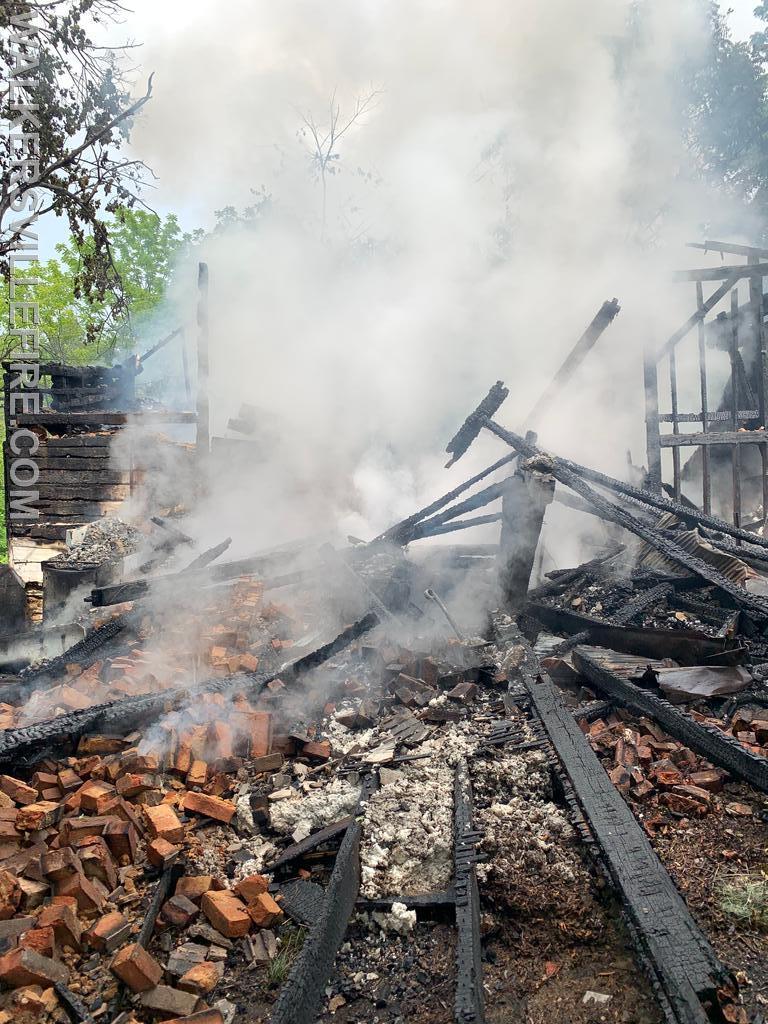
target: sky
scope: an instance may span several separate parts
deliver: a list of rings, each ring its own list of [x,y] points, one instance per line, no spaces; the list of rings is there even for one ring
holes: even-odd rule
[[[748,37],[757,28],[758,24],[754,16],[753,11],[756,6],[754,0],[732,0],[727,6],[731,11],[730,22],[735,37],[740,39]]]

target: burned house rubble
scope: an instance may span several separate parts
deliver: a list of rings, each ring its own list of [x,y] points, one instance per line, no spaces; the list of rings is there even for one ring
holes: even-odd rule
[[[749,250],[745,265],[725,267],[713,299],[704,300],[700,274],[695,315],[645,367],[649,469],[620,480],[542,447],[533,430],[620,311],[616,300],[604,304],[526,420],[505,406],[508,390],[499,380],[459,426],[446,448],[452,466],[484,435],[500,444],[498,460],[372,539],[332,545],[316,538],[273,548],[254,542],[249,558],[227,557],[230,537],[206,548],[195,532],[189,502],[134,514],[122,494],[103,510],[56,506],[37,541],[58,540],[42,622],[6,627],[0,652],[0,1024],[10,1021],[227,1024],[518,1022],[757,1023],[768,1008],[768,542],[765,532],[765,404],[763,252]],[[110,401],[130,407],[130,380],[83,377],[70,395],[71,373],[51,368],[53,409],[39,425],[50,472],[100,473],[71,464],[100,447]],[[541,571],[552,503],[595,524],[594,545],[585,562]],[[699,331],[703,431],[678,408],[675,347]],[[717,409],[707,403],[707,343],[727,337],[732,378]],[[198,393],[190,458],[211,458],[206,395]],[[671,359],[672,414],[659,413],[658,362]],[[231,423],[247,438],[256,430],[247,407]],[[493,543],[466,543],[477,525],[497,531]],[[84,476],[74,486],[132,487]],[[729,291],[736,295],[724,320],[713,312]],[[662,449],[671,449],[672,483],[664,483]],[[729,501],[719,500],[724,466],[731,486]],[[745,308],[736,291],[743,278],[750,294]]]

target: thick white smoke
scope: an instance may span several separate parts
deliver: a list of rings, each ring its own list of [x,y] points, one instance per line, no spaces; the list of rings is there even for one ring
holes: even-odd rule
[[[299,535],[336,528],[367,538],[504,452],[499,442],[484,440],[448,474],[442,470],[444,445],[495,379],[503,378],[512,391],[499,417],[515,429],[604,299],[617,295],[623,308],[572,387],[538,425],[542,444],[621,474],[629,447],[636,463],[644,461],[641,353],[644,343],[659,344],[691,311],[691,289],[668,278],[710,210],[707,192],[693,183],[680,132],[674,68],[707,45],[704,3],[649,0],[642,39],[617,75],[617,54],[626,35],[629,4],[620,0],[569,1],[344,0],[322,5],[299,0],[234,0],[226,6],[168,0],[162,6],[138,2],[136,34],[145,40],[143,70],[156,70],[156,95],[134,132],[134,145],[158,175],[162,200],[206,224],[213,209],[251,204],[255,188],[272,195],[271,212],[253,229],[233,228],[212,238],[194,255],[210,264],[212,428],[221,435],[243,401],[259,408],[271,435],[268,462],[225,474],[208,506],[198,512],[201,531],[211,542],[231,534],[234,555]],[[307,117],[326,130],[333,96],[343,125],[359,100],[376,92],[369,109],[341,138],[327,183],[327,212],[322,223],[322,184],[312,172]],[[181,320],[194,319],[196,267],[179,266],[173,297]]]

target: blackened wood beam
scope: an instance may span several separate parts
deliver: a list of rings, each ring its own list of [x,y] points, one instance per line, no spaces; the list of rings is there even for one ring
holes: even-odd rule
[[[526,418],[525,423],[535,429],[537,420],[544,408],[550,404],[561,390],[572,378],[576,371],[607,328],[613,321],[621,310],[617,298],[604,302],[584,333],[570,352]]]
[[[550,474],[522,471],[506,480],[502,503],[502,524],[498,559],[499,583],[504,607],[511,612],[517,612],[525,603],[546,509],[554,498],[555,480]]]

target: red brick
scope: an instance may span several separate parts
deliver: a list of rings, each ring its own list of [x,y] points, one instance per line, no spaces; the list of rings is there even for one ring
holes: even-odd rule
[[[100,815],[104,813],[106,808],[115,797],[116,788],[108,783],[97,780],[90,780],[83,785],[80,791],[80,805],[82,809]]]
[[[43,956],[53,958],[56,951],[56,937],[53,927],[49,926],[38,927],[30,930],[20,937],[18,945],[23,948],[32,950]]]
[[[0,981],[12,988],[30,985],[39,985],[46,989],[55,982],[67,983],[69,975],[64,965],[50,958],[41,955],[32,950],[18,947],[0,958]]]
[[[36,789],[19,780],[7,775],[0,775],[0,790],[12,799],[15,803],[23,805],[35,803],[38,799],[38,794]]]
[[[187,792],[183,801],[184,809],[193,813],[205,816],[224,823],[228,825],[236,811],[235,805],[229,801],[199,793]]]
[[[108,894],[105,887],[96,879],[91,880],[83,875],[75,875],[57,883],[56,890],[57,896],[67,896],[75,898],[79,911],[86,914],[98,913],[102,910]]]
[[[175,926],[185,927],[196,917],[199,912],[199,908],[189,899],[185,896],[176,894],[162,906],[162,915],[165,921]]]
[[[44,927],[49,926],[53,928],[59,946],[68,946],[75,950],[79,950],[81,946],[82,927],[72,906],[62,905],[51,905],[43,909],[38,918],[38,927]]]
[[[201,900],[201,909],[214,928],[229,938],[237,938],[247,934],[251,926],[251,920],[244,904],[235,894],[228,890],[210,891],[204,894]]]
[[[70,847],[66,846],[57,850],[53,850],[43,856],[41,864],[43,875],[50,880],[59,881],[82,871],[82,866],[78,857]]]
[[[62,804],[49,801],[41,801],[28,804],[20,810],[16,820],[16,828],[20,831],[38,831],[52,826],[62,817],[64,810]]]
[[[102,917],[84,936],[89,946],[100,952],[111,953],[121,945],[130,936],[130,924],[123,914],[118,912],[111,912]]]
[[[221,882],[212,876],[185,876],[178,880],[175,891],[176,895],[182,895],[193,902],[198,903],[204,894],[210,890],[220,890],[224,887]]]
[[[147,858],[154,866],[164,869],[176,860],[180,852],[181,847],[171,844],[167,840],[160,838],[156,838],[149,843],[146,848]]]
[[[103,833],[103,837],[112,855],[119,861],[125,857],[131,862],[135,861],[138,841],[137,831],[132,822],[120,821],[106,827]]]
[[[266,877],[258,874],[253,874],[242,879],[234,886],[234,890],[248,905],[260,895],[268,891],[269,883]]]
[[[0,920],[8,920],[14,916],[21,902],[22,892],[19,882],[16,875],[6,870],[0,870]]]
[[[260,928],[269,928],[282,917],[282,910],[270,894],[265,892],[260,894],[252,901],[248,905],[248,912],[256,925]]]
[[[134,992],[144,992],[156,987],[162,979],[163,971],[159,963],[144,949],[135,942],[118,951],[111,963],[110,970]]]
[[[214,989],[223,976],[224,963],[204,961],[195,965],[181,977],[177,986],[183,991],[193,992],[201,996],[206,995]]]
[[[184,838],[184,828],[172,808],[167,804],[161,804],[155,807],[147,806],[143,807],[150,835],[154,838],[162,838],[172,843],[181,843]]]

